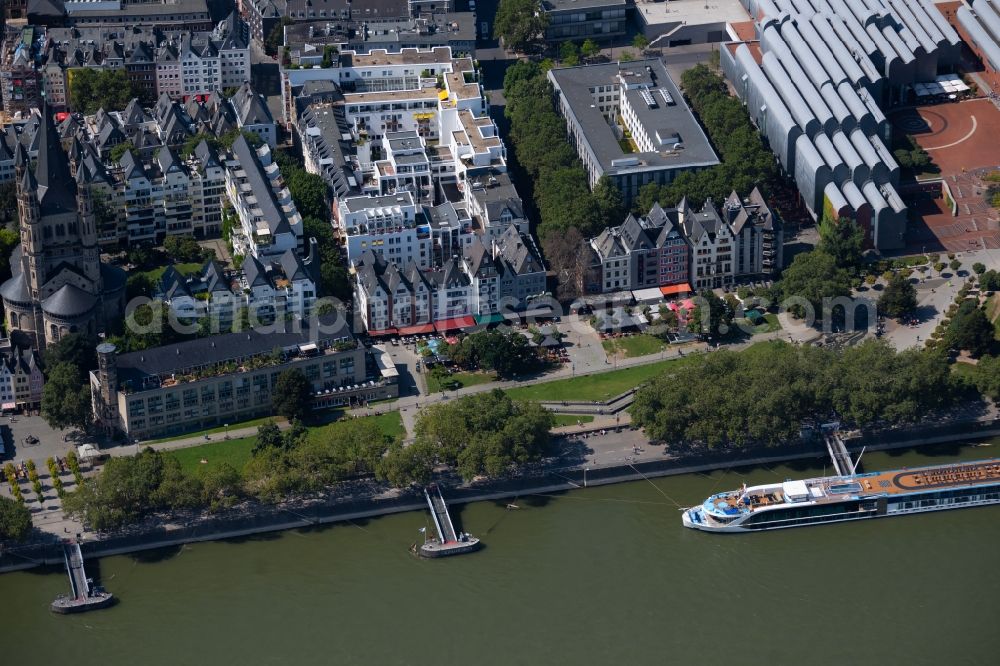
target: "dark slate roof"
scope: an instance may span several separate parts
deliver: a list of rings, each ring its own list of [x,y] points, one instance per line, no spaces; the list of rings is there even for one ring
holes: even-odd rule
[[[263,266],[255,256],[249,254],[244,260],[241,266],[247,286],[250,288],[261,286],[274,286],[272,281]]]
[[[11,160],[14,156],[9,146],[5,140],[0,140],[0,161],[6,161]]]
[[[213,167],[217,167],[221,166],[215,151],[205,140],[202,140],[195,149],[194,154],[197,159],[201,162],[203,168]]]
[[[22,273],[17,273],[0,286],[0,293],[4,300],[22,303],[27,303],[31,301],[30,293],[28,289]]]
[[[511,223],[498,240],[501,255],[508,266],[518,275],[544,271],[542,264],[528,244],[527,240],[519,233],[516,226]]]
[[[130,180],[134,178],[142,178],[146,177],[145,170],[140,160],[135,157],[131,150],[126,150],[120,158],[119,163],[123,170],[123,176],[125,180]]]
[[[613,228],[606,228],[592,241],[595,249],[602,260],[613,257],[625,256],[625,252],[617,236],[614,232]]]
[[[191,296],[191,293],[187,286],[187,280],[170,264],[164,271],[160,279],[158,287],[159,292],[165,299],[169,300],[181,295]]]
[[[284,273],[286,278],[290,281],[307,280],[312,279],[301,259],[293,249],[287,249],[280,259],[280,264]]]
[[[483,243],[478,238],[474,238],[472,242],[465,247],[464,252],[464,257],[469,267],[470,273],[475,276],[479,276],[481,270],[490,268],[494,268],[492,259]]]
[[[243,49],[247,48],[248,44],[245,26],[235,10],[217,25],[213,35],[217,39],[221,38],[217,46],[220,50],[239,49]]]
[[[276,349],[289,350],[312,341],[322,344],[353,337],[345,321],[335,313],[318,317],[318,326],[310,329],[307,322],[289,322],[284,330],[273,330],[269,326],[260,331],[253,329],[244,332],[216,335],[131,353],[121,354],[116,358],[120,381],[141,381],[142,377],[178,373],[198,367],[215,365],[229,361],[267,353]]]
[[[27,5],[28,16],[64,17],[66,14],[65,6],[63,0],[28,0]]]
[[[264,170],[257,153],[241,134],[233,144],[232,149],[233,155],[242,167],[246,175],[247,180],[261,210],[272,236],[282,233],[291,233],[291,227],[271,188],[271,182]]]
[[[38,134],[39,146],[35,177],[38,189],[38,199],[42,215],[59,214],[76,211],[76,183],[70,174],[67,156],[61,145],[58,132],[54,125],[52,113],[47,103],[43,101],[41,112],[43,116]]]
[[[98,302],[97,297],[71,284],[64,284],[60,289],[41,302],[42,309],[46,313],[57,317],[70,318],[83,315],[91,311]]]
[[[255,92],[249,83],[244,83],[232,98],[232,102],[243,125],[264,124],[274,123],[273,118],[262,97]]]
[[[176,154],[168,147],[161,147],[158,151],[156,157],[157,162],[160,169],[163,174],[167,174],[173,171],[180,171],[182,168],[180,161]]]
[[[126,107],[122,115],[126,125],[136,125],[141,124],[150,120],[148,116],[137,98],[133,98]]]
[[[214,260],[209,260],[204,266],[202,270],[202,278],[209,292],[232,292],[230,282],[227,278],[224,270],[218,262]]]
[[[643,227],[637,218],[630,213],[627,217],[625,222],[621,226],[619,231],[623,244],[630,252],[653,249],[655,245],[654,241]]]

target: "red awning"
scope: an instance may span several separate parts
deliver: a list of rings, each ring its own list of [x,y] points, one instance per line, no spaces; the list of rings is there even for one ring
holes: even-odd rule
[[[686,283],[681,283],[679,284],[660,287],[660,292],[665,296],[671,296],[689,293],[692,291],[690,284]]]
[[[465,316],[467,317],[454,318],[438,321],[434,323],[434,327],[438,332],[442,332],[452,330],[458,330],[475,326],[475,319],[471,316]]]
[[[398,328],[399,335],[404,336],[426,334],[434,332],[434,323],[429,323],[425,324]]]
[[[385,328],[387,329],[375,330],[370,330],[367,332],[368,336],[373,337],[383,337],[397,334],[397,330],[394,328]]]

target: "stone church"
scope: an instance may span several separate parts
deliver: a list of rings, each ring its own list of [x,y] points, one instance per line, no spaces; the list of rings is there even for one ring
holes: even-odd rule
[[[72,174],[68,157],[61,144],[50,109],[43,103],[39,132],[37,161],[33,167],[23,145],[18,144],[15,163],[20,239],[10,258],[12,277],[0,287],[7,331],[15,344],[41,349],[68,333],[83,332],[94,335],[105,330],[105,323],[121,318],[124,308],[126,274],[121,269],[101,263],[90,193],[78,185]]]

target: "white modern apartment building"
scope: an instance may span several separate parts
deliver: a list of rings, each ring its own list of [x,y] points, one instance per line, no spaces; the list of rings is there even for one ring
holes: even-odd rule
[[[277,164],[273,162],[270,148],[266,144],[255,150],[241,135],[235,141],[226,164],[226,192],[240,222],[232,236],[234,252],[245,257],[251,255],[261,260],[275,258],[290,250],[300,250],[302,245],[303,221],[282,178]]]
[[[424,222],[421,209],[415,204],[410,192],[402,191],[396,194],[379,196],[358,196],[340,200],[334,216],[335,235],[342,239],[349,263],[354,263],[368,250],[388,260],[405,265],[412,261],[422,268],[430,268],[432,256],[429,228]]]

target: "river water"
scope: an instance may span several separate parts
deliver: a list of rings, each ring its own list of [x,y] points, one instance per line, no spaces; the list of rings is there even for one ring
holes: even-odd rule
[[[666,478],[517,500],[520,510],[506,510],[503,503],[479,503],[459,509],[463,528],[482,537],[486,546],[480,553],[445,560],[421,561],[407,551],[429,519],[428,513],[407,513],[368,521],[87,562],[121,601],[115,608],[76,616],[52,616],[47,604],[69,586],[65,574],[57,570],[0,575],[0,650],[5,664],[40,664],[63,660],[73,664],[470,664],[716,664],[727,662],[786,664],[1000,664],[1000,570],[1000,506],[743,535],[704,534],[682,528],[676,505],[698,503],[713,491],[738,487],[744,479],[752,483],[823,473],[822,462]],[[866,455],[864,464],[870,470],[1000,456],[1000,441],[989,447],[952,447]]]

